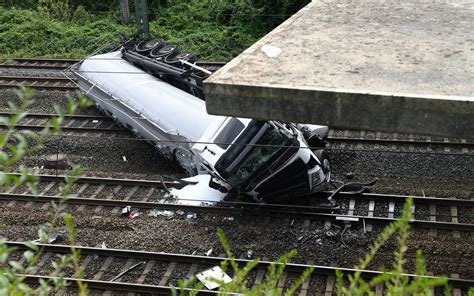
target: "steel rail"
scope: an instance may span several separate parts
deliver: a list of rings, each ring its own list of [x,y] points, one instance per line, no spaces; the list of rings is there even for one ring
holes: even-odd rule
[[[42,69],[65,69],[74,64],[80,61],[76,59],[63,59],[41,58],[9,58],[2,64],[0,64],[0,68],[16,68],[35,69],[33,68]]]
[[[81,279],[65,277],[66,278],[62,278],[67,284],[67,285],[75,288],[79,288],[78,282],[82,283],[87,285],[88,289],[116,291],[140,293],[150,293],[153,295],[172,295],[173,287],[169,286],[154,285],[107,281],[85,279]],[[52,281],[56,279],[56,277],[26,274],[17,274],[17,276],[24,278],[27,283],[32,284],[39,285],[41,280]],[[206,290],[198,290],[199,294],[197,295],[222,295],[222,293]],[[191,292],[194,290],[185,287],[184,291]],[[234,295],[233,293],[228,295]]]
[[[432,204],[448,206],[474,207],[474,200],[468,199],[447,198],[433,197],[429,197],[409,195],[384,194],[372,193],[361,193],[341,192],[336,195],[336,199],[339,197],[350,199],[365,200],[370,200],[386,202],[394,201],[395,202],[403,202],[410,197],[412,198],[415,205],[422,204]],[[334,192],[330,191],[328,192],[323,192],[324,195],[329,196]]]
[[[314,220],[339,222],[346,221],[379,224],[385,225],[399,220],[398,218],[374,217],[354,215],[338,214],[322,212],[320,208],[289,205],[266,204],[250,203],[231,203],[233,202],[222,203],[235,207],[213,206],[201,206],[177,204],[173,204],[126,200],[100,199],[73,197],[63,198],[58,196],[36,195],[5,193],[0,193],[0,199],[5,200],[27,201],[40,202],[51,202],[94,206],[121,207],[130,206],[137,209],[148,209],[159,208],[163,210],[178,210],[194,212],[210,212],[214,213],[238,215],[267,216],[304,218]],[[421,220],[412,220],[411,224],[416,227],[420,227],[474,232],[474,224]]]
[[[74,79],[63,77],[43,77],[21,76],[0,76],[0,88],[9,88],[19,86],[23,86],[40,89],[47,89],[70,90],[78,90],[77,85],[70,85],[73,83]],[[61,85],[55,85],[58,83],[64,83]],[[46,85],[48,82],[53,84]],[[36,83],[44,83],[42,84],[34,84]]]
[[[72,119],[90,119],[95,120],[95,119],[112,121],[112,118],[108,116],[98,115],[74,114],[76,115],[65,114],[63,115],[65,118]],[[26,114],[24,119],[31,118],[45,118],[57,117],[58,115],[59,114],[49,113],[26,113]],[[8,112],[0,112],[0,116],[10,116],[17,115],[16,113]]]
[[[79,127],[61,126],[61,132],[88,132],[92,133],[97,132],[104,132],[123,133],[127,133],[127,134],[131,133],[131,131],[127,129],[114,127],[109,128],[95,127]],[[15,125],[14,129],[21,130],[43,130],[46,126],[42,125],[22,124],[19,124]],[[0,128],[5,128],[9,126],[5,124],[0,124]],[[61,135],[60,133],[56,135]]]
[[[208,265],[210,266],[219,265],[222,261],[229,260],[229,258],[222,257],[213,257],[194,255],[179,254],[158,252],[141,251],[109,248],[105,249],[101,248],[78,246],[73,247],[83,255],[93,255],[109,257],[128,258],[140,259],[149,261],[152,260],[157,261],[172,262],[189,264]],[[345,276],[360,271],[362,277],[369,279],[382,274],[382,271],[366,270],[359,270],[351,268],[346,268],[316,265],[301,264],[293,263],[287,263],[283,271],[294,273],[301,273],[306,269],[310,267],[314,268],[313,274],[324,275],[335,275],[337,270],[342,271]],[[71,250],[71,246],[65,245],[55,245],[49,244],[37,243],[35,244],[45,252],[65,254],[69,254]],[[474,286],[474,279],[468,279],[448,278],[448,282],[454,287],[468,288]],[[5,241],[7,247],[19,249],[30,249],[24,242]],[[272,265],[281,263],[262,260],[254,267],[257,269],[265,269]],[[402,274],[412,279],[419,277],[429,279],[438,278],[435,276],[420,276],[412,274]],[[245,265],[251,261],[246,259],[235,259],[235,262],[241,266]]]
[[[178,188],[183,186],[183,184],[179,182],[173,181],[148,180],[138,179],[128,179],[114,178],[92,177],[80,177],[74,182],[82,184],[85,183],[94,184],[117,185],[131,186],[156,187],[162,188],[164,183],[168,187]],[[41,175],[37,175],[39,181],[60,182],[64,181],[66,176],[64,175],[48,175],[45,174]],[[15,173],[9,173],[8,175],[19,177],[21,176],[21,174]]]

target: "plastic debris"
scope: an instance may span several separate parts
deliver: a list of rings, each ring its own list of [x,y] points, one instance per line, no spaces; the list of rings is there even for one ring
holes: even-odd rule
[[[176,213],[177,214],[181,216],[184,215],[185,212],[181,210],[177,210]]]
[[[200,281],[210,290],[214,289],[220,286],[219,282],[228,283],[232,281],[232,279],[218,266],[216,266],[212,268],[204,271],[200,273],[196,274],[196,278]]]
[[[187,213],[186,219],[189,220],[193,220],[197,219],[197,214],[195,213],[189,213],[188,215]]]
[[[139,213],[135,213],[133,214],[129,214],[128,217],[129,219],[133,219],[138,217],[141,215]]]
[[[253,251],[252,250],[248,250],[246,256],[247,254],[247,258],[252,258],[253,254]]]
[[[349,172],[345,174],[345,177],[348,179],[353,179],[355,175],[353,172]]]
[[[98,123],[100,121],[98,120],[92,120],[92,123]]]
[[[123,161],[126,162],[127,160],[126,156],[122,156]]]
[[[101,247],[103,249],[107,249],[107,247],[105,243],[106,242],[102,242]]]
[[[206,256],[210,256],[212,254],[213,250],[213,248],[209,249],[205,254]]]
[[[234,217],[224,217],[223,220],[226,221],[234,221]]]
[[[130,215],[132,211],[131,206],[127,206],[123,208],[122,209],[121,214],[122,216],[126,216]]]
[[[175,213],[172,211],[167,210],[151,209],[148,215],[151,216],[155,217],[162,216],[169,218],[173,217]]]

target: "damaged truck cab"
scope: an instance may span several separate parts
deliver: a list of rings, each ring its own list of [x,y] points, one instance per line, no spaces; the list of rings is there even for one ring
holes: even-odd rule
[[[329,158],[320,159],[310,150],[302,132],[293,124],[286,124],[275,121],[259,121],[248,119],[228,117],[216,130],[209,129],[192,149],[199,158],[202,167],[211,175],[210,186],[222,192],[232,192],[250,196],[257,200],[273,199],[277,197],[302,194],[312,191],[319,191],[330,178]],[[322,144],[322,136],[312,133]],[[326,129],[322,127],[316,127],[323,135]],[[308,130],[308,126],[300,125]]]

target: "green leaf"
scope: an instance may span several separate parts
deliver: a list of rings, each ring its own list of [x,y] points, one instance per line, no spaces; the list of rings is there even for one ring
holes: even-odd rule
[[[8,155],[4,151],[0,151],[0,165],[4,165],[9,159]]]
[[[23,255],[28,262],[31,263],[34,259],[34,253],[30,251],[25,251],[23,254]]]
[[[9,263],[15,270],[19,271],[23,271],[24,268],[23,265],[16,261],[9,261]]]

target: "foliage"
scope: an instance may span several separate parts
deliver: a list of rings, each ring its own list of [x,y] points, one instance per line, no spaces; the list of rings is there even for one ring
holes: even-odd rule
[[[67,238],[71,245],[71,254],[58,256],[53,263],[53,269],[49,275],[54,278],[47,280],[40,280],[40,286],[31,286],[25,283],[25,277],[21,275],[34,272],[37,268],[36,266],[43,252],[42,248],[31,242],[24,243],[29,249],[23,253],[24,263],[10,259],[10,256],[16,250],[7,246],[4,240],[0,240],[0,295],[7,295],[48,295],[64,287],[64,269],[69,266],[74,266],[78,278],[82,278],[82,271],[79,263],[80,257],[78,250],[74,248],[75,237],[74,226],[72,216],[61,211],[59,206],[67,200],[71,188],[81,171],[79,166],[73,166],[65,179],[65,183],[61,185],[59,195],[63,198],[59,204],[52,203],[53,209],[51,221],[40,227],[38,232],[40,241],[48,243],[48,237],[57,230],[58,225],[62,219],[66,226]],[[66,110],[56,107],[57,114],[38,134],[28,130],[16,130],[17,123],[26,116],[26,110],[31,103],[32,91],[25,88],[18,92],[21,102],[19,106],[9,102],[10,110],[12,114],[9,118],[0,118],[1,122],[6,125],[6,131],[0,132],[0,189],[11,192],[20,186],[25,186],[33,193],[37,193],[36,185],[38,180],[34,171],[23,166],[19,166],[20,176],[9,175],[14,166],[27,156],[39,151],[50,137],[58,133],[65,118],[65,114],[73,114],[77,109],[90,105],[89,101],[82,97],[77,101],[70,99],[67,104]],[[81,296],[86,294],[86,287],[82,282],[78,281]]]
[[[424,258],[419,249],[416,254],[415,273],[417,276],[412,280],[405,274],[404,266],[406,262],[405,255],[408,249],[407,242],[410,231],[410,222],[412,219],[412,214],[411,207],[413,202],[410,197],[404,205],[401,219],[388,225],[378,237],[370,250],[355,269],[360,270],[351,275],[348,276],[349,285],[345,287],[341,270],[337,270],[338,295],[375,295],[375,287],[380,284],[383,284],[385,289],[385,295],[431,295],[431,289],[440,286],[445,286],[445,294],[450,294],[447,283],[447,277],[433,278],[426,278],[426,266]],[[367,281],[361,277],[361,270],[365,269],[381,247],[397,232],[398,249],[394,251],[394,262],[391,270],[385,270],[384,273]]]
[[[7,1],[0,9],[0,57],[40,56],[51,57],[77,57],[81,58],[90,54],[103,44],[117,41],[120,33],[131,35],[137,31],[133,21],[128,27],[120,23],[119,5],[117,1],[55,0],[30,0],[20,5]],[[307,0],[285,1],[242,0],[238,1],[220,0],[187,1],[163,0],[149,0],[151,35],[181,45],[183,49],[197,52],[201,60],[226,61],[236,56],[308,2]],[[134,8],[133,1],[129,1],[133,15]]]

